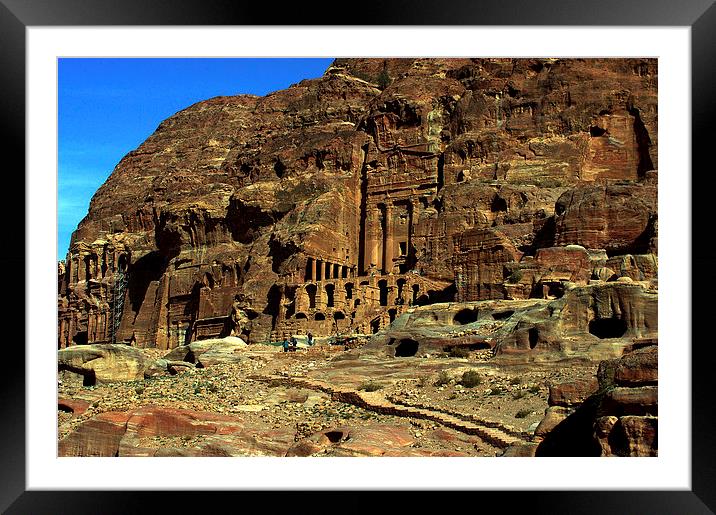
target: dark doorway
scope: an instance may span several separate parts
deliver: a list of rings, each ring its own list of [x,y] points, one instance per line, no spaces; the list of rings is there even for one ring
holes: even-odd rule
[[[335,285],[333,284],[328,284],[325,286],[325,290],[327,295],[327,307],[334,307],[334,295]]]
[[[309,297],[309,308],[313,310],[316,306],[316,295],[317,289],[316,285],[312,284],[310,284],[306,286],[306,291]]]
[[[380,299],[379,297],[380,306],[387,306],[388,302],[388,290],[387,281],[385,280],[379,280],[378,284],[380,291]]]
[[[617,318],[601,318],[590,321],[589,326],[589,332],[601,339],[610,338],[620,338],[627,332],[627,325],[624,320]]]
[[[83,345],[88,343],[88,332],[86,331],[82,331],[77,333],[76,333],[73,338],[73,342],[78,345]]]
[[[395,349],[395,357],[409,357],[414,356],[417,352],[419,345],[417,341],[410,339],[402,339],[398,344]]]

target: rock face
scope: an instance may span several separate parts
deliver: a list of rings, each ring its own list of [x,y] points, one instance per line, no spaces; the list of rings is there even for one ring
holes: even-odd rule
[[[327,429],[296,442],[295,429],[275,429],[247,422],[240,417],[198,411],[148,406],[131,411],[102,413],[83,423],[59,443],[58,456],[107,457],[129,457],[174,456],[213,457],[266,456],[289,457],[317,455],[338,457],[363,456],[462,456],[466,454],[453,451],[434,451],[413,448],[416,439],[408,430],[385,424],[374,423],[361,427],[341,426]]]
[[[600,364],[595,380],[554,386],[550,388],[549,407],[535,432],[539,445],[536,451],[536,456],[658,456],[658,377],[657,372],[658,346],[652,345],[644,348],[638,348],[619,359],[604,361]]]
[[[393,322],[409,308],[438,302],[525,299],[555,299],[564,295],[566,281],[585,287],[590,280],[656,281],[657,241],[657,60],[651,59],[337,59],[321,78],[306,81],[266,96],[217,97],[192,105],[161,123],[153,135],[123,158],[92,199],[89,212],[76,229],[66,261],[59,267],[59,348],[88,343],[120,343],[171,350],[204,339],[238,336],[249,344],[281,339],[290,334],[376,333]],[[651,330],[631,306],[615,316],[626,321],[629,331]],[[531,340],[526,328],[526,339],[507,344],[504,348],[529,349]],[[590,318],[569,321],[582,330]]]
[[[624,351],[632,348],[635,340],[658,337],[658,296],[641,283],[598,282],[586,286],[570,285],[560,298],[550,299],[503,300],[437,304],[409,309],[388,328],[373,336],[361,352],[397,356],[422,356],[449,351],[457,346],[472,349],[492,349],[496,355],[506,360],[534,361],[576,357],[598,361],[621,356]]]

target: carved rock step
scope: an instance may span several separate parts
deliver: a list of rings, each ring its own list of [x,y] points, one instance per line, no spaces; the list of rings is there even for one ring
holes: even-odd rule
[[[501,448],[505,448],[515,444],[524,443],[524,440],[495,427],[487,427],[477,422],[464,420],[454,415],[428,408],[396,404],[390,401],[378,392],[363,392],[344,387],[335,386],[325,382],[302,377],[270,376],[253,376],[252,379],[268,382],[278,383],[282,385],[318,390],[331,395],[334,400],[358,406],[369,410],[388,415],[409,417],[430,420],[464,433],[477,436],[494,446]]]

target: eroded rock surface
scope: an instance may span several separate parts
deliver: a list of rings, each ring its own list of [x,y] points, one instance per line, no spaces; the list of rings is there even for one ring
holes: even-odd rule
[[[657,372],[658,346],[652,345],[628,353],[619,359],[601,362],[594,380],[558,385],[550,389],[549,406],[535,433],[540,442],[535,454],[540,456],[658,456],[658,377]]]
[[[658,197],[657,62],[653,59],[337,59],[324,75],[262,97],[246,95],[214,98],[194,104],[165,120],[147,140],[123,158],[92,199],[89,212],[76,229],[66,260],[58,265],[59,365],[62,374],[79,374],[85,385],[61,384],[61,454],[75,456],[409,456],[656,455],[657,370],[654,344],[658,335]],[[297,352],[283,353],[275,344],[294,335],[302,342]],[[566,448],[564,435],[579,435]]]
[[[565,280],[581,285],[593,280],[656,280],[657,62],[645,59],[337,59],[324,75],[262,97],[246,95],[214,98],[194,104],[164,121],[144,143],[124,157],[92,199],[90,210],[73,235],[71,249],[59,270],[59,348],[86,343],[121,343],[169,350],[202,339],[236,336],[251,344],[312,332],[315,338],[350,333],[372,334],[388,326],[410,307],[440,302],[561,297]]]

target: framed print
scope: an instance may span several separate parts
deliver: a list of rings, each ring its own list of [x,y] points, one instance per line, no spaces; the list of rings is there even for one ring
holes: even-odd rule
[[[712,263],[698,227],[706,220],[705,158],[712,134],[713,33],[716,11],[711,2],[690,1],[676,10],[667,1],[589,4],[562,1],[480,6],[464,2],[377,6],[357,13],[350,26],[329,17],[330,6],[311,5],[274,12],[265,6],[186,1],[172,4],[50,2],[1,0],[0,55],[4,68],[2,104],[5,156],[20,156],[12,198],[26,197],[25,225],[9,214],[6,226],[7,250],[8,307],[19,305],[14,279],[25,269],[24,345],[7,344],[8,363],[3,378],[6,415],[0,506],[9,513],[120,513],[149,511],[166,502],[200,510],[211,496],[295,504],[294,496],[358,507],[366,491],[410,491],[406,507],[460,492],[469,504],[485,497],[542,513],[640,512],[649,513],[712,513],[716,508],[708,378],[714,350],[693,332],[709,303],[699,297]],[[122,90],[153,88],[157,105],[191,75],[199,93],[159,118],[156,133],[123,158],[116,169],[133,179],[101,186],[74,242],[87,246],[83,254],[69,252],[58,279],[55,206],[59,206],[57,170],[63,166],[64,116],[100,100],[84,96],[68,102],[63,84],[71,77],[76,91],[101,82],[120,98],[104,114],[107,133],[120,132],[119,117],[139,121],[149,110],[134,110]],[[93,441],[57,437],[57,394],[102,383],[71,351],[96,346],[126,352],[152,346],[151,354],[117,392],[160,407],[130,412],[118,402],[87,423],[59,425],[69,435],[95,424]],[[321,70],[240,98],[207,88],[222,61],[257,64],[316,60]],[[340,421],[354,418],[372,437],[331,426],[284,428],[273,418],[271,432],[258,426],[238,433],[237,424],[265,418],[267,398],[288,417],[294,405],[342,403]],[[559,352],[574,359],[566,341],[585,342],[603,358],[590,365],[600,381],[553,382],[569,373],[530,378],[539,360],[530,351]],[[561,446],[556,427],[596,401],[605,437],[583,454]],[[205,399],[228,395],[236,407],[197,422],[198,401],[161,404],[166,377]],[[487,406],[508,398],[509,419],[487,409],[462,418],[425,398],[447,390],[452,407],[468,396]],[[251,369],[258,398],[251,397],[220,367],[228,361]],[[311,373],[322,367],[316,348],[345,371],[340,388]],[[142,82],[168,63],[199,66],[165,83]],[[111,436],[137,426],[191,426],[190,434],[138,431],[129,438]],[[148,207],[127,217],[97,216],[141,196]],[[270,351],[291,363],[308,356],[300,365],[257,373]],[[69,412],[108,401],[90,393],[61,402]],[[545,416],[526,403],[531,394],[550,398]],[[194,181],[181,160],[198,162],[207,184]],[[512,359],[503,369],[487,367],[481,353]],[[204,131],[218,120],[231,120],[228,134]],[[435,86],[449,109],[423,100]],[[551,91],[537,101],[528,96],[532,82]],[[248,359],[235,357],[258,343],[267,350]],[[590,217],[619,227],[608,238]],[[411,366],[378,368],[382,355]],[[661,274],[657,274],[657,226],[661,225]],[[288,384],[301,389],[299,402],[281,389]],[[172,453],[161,453],[166,437],[178,441]],[[333,84],[312,91],[311,76]],[[453,428],[473,436],[456,444]],[[231,437],[191,440],[202,432]],[[234,80],[260,73],[247,67]],[[598,186],[576,191],[584,178]],[[247,447],[263,451],[240,459]],[[628,352],[615,346],[628,336]],[[48,348],[57,337],[59,355]],[[156,238],[156,250],[141,239]]]

